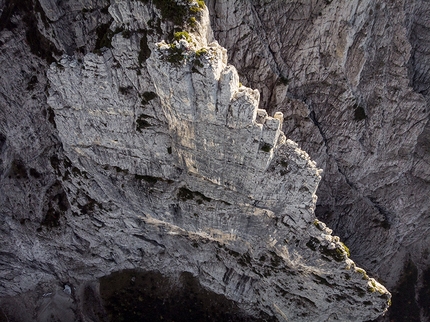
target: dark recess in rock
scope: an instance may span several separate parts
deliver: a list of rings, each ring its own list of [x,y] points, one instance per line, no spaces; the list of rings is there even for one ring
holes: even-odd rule
[[[145,105],[149,103],[149,102],[157,97],[157,94],[151,91],[147,91],[142,94],[142,99],[141,101],[142,105]]]
[[[192,191],[185,187],[181,187],[178,191],[177,196],[179,200],[183,201],[192,200],[195,198],[196,198],[196,202],[200,204],[203,203],[203,200],[207,202],[210,202],[212,199],[208,197],[207,197],[201,193],[196,191]]]
[[[355,105],[354,108],[354,118],[356,121],[360,121],[366,119],[367,117],[367,116],[363,107],[358,105]]]
[[[25,165],[23,161],[19,159],[16,159],[12,161],[10,169],[10,177],[17,179],[27,179],[28,177],[27,171]]]
[[[154,4],[161,12],[163,19],[171,21],[177,25],[183,25],[188,14],[188,10],[187,6],[179,4],[172,0],[153,0]]]
[[[6,28],[13,31],[17,26],[11,20],[12,16],[19,13],[22,17],[22,21],[27,25],[26,32],[26,41],[30,47],[31,53],[47,61],[49,64],[55,61],[54,55],[60,55],[61,53],[49,39],[48,39],[39,31],[38,26],[35,7],[33,1],[29,0],[13,0],[9,1],[0,18],[0,31]],[[42,13],[40,17],[45,17]]]
[[[87,285],[84,289],[83,294],[83,304],[82,302],[83,310],[87,317],[93,321],[107,321],[107,314],[101,302],[94,289],[91,285]]]
[[[112,48],[112,37],[114,36],[115,32],[110,29],[111,22],[108,22],[108,23],[98,26],[96,30],[97,38],[94,50],[96,52],[103,48]]]
[[[417,268],[413,262],[410,259],[406,264],[402,273],[398,288],[393,293],[392,306],[389,312],[390,321],[393,322],[420,322],[420,311],[415,298],[416,290],[416,285],[418,274]]]
[[[125,270],[100,278],[100,294],[109,317],[109,321],[138,321],[142,322],[165,321],[187,322],[200,321],[239,321],[276,321],[276,319],[265,315],[260,317],[256,316],[246,316],[234,303],[223,296],[207,290],[203,288],[191,273],[183,272],[179,278],[179,283],[156,272],[143,272],[135,270]]]
[[[419,296],[419,302],[420,306],[424,309],[425,315],[430,318],[430,266],[428,269],[423,272],[423,274],[422,278],[423,284],[421,288],[420,287]]]
[[[138,61],[141,66],[151,55],[151,50],[149,49],[147,36],[147,32],[148,31],[144,30],[142,32],[142,37],[140,41],[140,49],[138,57]]]
[[[5,145],[6,141],[6,136],[4,134],[0,133],[0,153],[1,151],[2,150],[4,145]]]
[[[70,209],[70,205],[66,194],[60,181],[56,181],[48,190],[46,196],[45,195],[46,203],[45,216],[40,225],[48,228],[52,228],[60,226],[60,218],[65,215],[65,212]]]
[[[141,114],[136,120],[136,129],[138,132],[142,132],[142,130],[151,126],[151,125],[146,119],[150,116],[143,114]]]

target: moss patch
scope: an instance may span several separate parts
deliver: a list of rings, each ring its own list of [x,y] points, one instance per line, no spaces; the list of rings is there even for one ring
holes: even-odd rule
[[[182,39],[184,39],[188,42],[190,43],[192,41],[191,37],[187,31],[179,31],[174,33],[174,39],[178,41]]]
[[[342,250],[338,248],[330,249],[326,246],[324,247],[320,247],[320,252],[327,257],[330,257],[334,259],[335,261],[340,262],[344,260],[345,258],[345,254]]]
[[[208,54],[208,50],[206,48],[202,48],[198,50],[197,50],[195,54],[196,58],[200,58],[199,59],[203,56]]]
[[[342,242],[339,243],[342,245],[342,246],[348,257],[350,257],[350,251],[348,247]]]
[[[364,281],[365,280],[369,280],[369,278],[365,270],[361,268],[357,267],[355,268],[355,272],[356,272],[362,275]]]

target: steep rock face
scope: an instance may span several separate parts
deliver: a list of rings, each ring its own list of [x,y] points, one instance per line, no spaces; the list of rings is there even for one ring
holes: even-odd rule
[[[234,301],[245,313],[275,315],[279,320],[312,321],[340,320],[355,321],[373,319],[385,311],[390,295],[384,287],[369,277],[348,258],[346,249],[324,224],[314,219],[315,193],[320,177],[320,171],[305,153],[281,131],[283,116],[280,112],[271,117],[259,108],[259,92],[240,85],[236,69],[227,64],[226,51],[212,39],[207,11],[196,4],[182,3],[180,7],[195,13],[191,33],[181,33],[168,37],[177,21],[166,21],[164,7],[156,7],[140,1],[124,1],[110,5],[91,3],[77,14],[88,18],[72,22],[72,26],[84,31],[107,20],[109,27],[97,28],[99,35],[94,47],[79,49],[87,37],[68,28],[63,34],[73,36],[73,42],[51,39],[65,54],[49,66],[48,104],[54,112],[56,131],[47,123],[46,135],[54,135],[52,152],[39,154],[50,142],[32,146],[35,154],[50,163],[49,174],[38,177],[35,172],[26,168],[33,159],[12,159],[8,154],[28,147],[21,138],[14,148],[12,127],[3,125],[1,139],[2,157],[9,176],[2,176],[2,188],[7,180],[24,181],[33,195],[40,191],[37,206],[28,205],[28,212],[37,209],[34,217],[26,217],[25,206],[4,207],[2,229],[7,238],[2,243],[2,296],[20,295],[30,305],[18,313],[34,312],[41,321],[53,310],[61,320],[96,318],[86,303],[96,279],[117,270],[133,268],[158,271],[171,277],[186,271],[197,276],[201,285]],[[41,6],[54,31],[65,25],[69,18],[66,9],[52,2],[41,1]],[[2,301],[6,316],[16,300],[9,298]],[[12,203],[18,192],[9,191],[3,195]],[[52,178],[39,185],[28,178],[28,173],[41,181]],[[3,111],[5,120],[19,120]],[[25,209],[20,218],[16,218],[16,209]],[[12,105],[10,114],[16,115],[17,105]],[[25,108],[23,116],[30,115],[30,108]],[[37,138],[44,138],[43,132],[37,131]],[[111,20],[100,10],[108,10]]]
[[[284,113],[283,129],[286,136],[298,142],[324,170],[318,193],[317,215],[340,235],[351,249],[354,258],[394,289],[399,285],[414,284],[414,290],[410,296],[418,298],[426,283],[425,272],[430,265],[428,228],[429,224],[428,143],[428,42],[429,38],[428,3],[424,1],[396,1],[392,2],[356,1],[341,2],[323,1],[295,1],[286,3],[278,1],[225,1],[209,0],[208,4],[215,36],[230,53],[230,62],[236,66],[243,82],[262,91],[260,107],[272,112],[276,109]],[[427,303],[422,309],[405,307],[404,311],[417,312],[410,319],[428,319]],[[416,278],[405,284],[409,263],[417,267]],[[399,315],[391,319],[409,319]],[[402,303],[394,297],[393,305]],[[219,12],[230,12],[226,16]]]

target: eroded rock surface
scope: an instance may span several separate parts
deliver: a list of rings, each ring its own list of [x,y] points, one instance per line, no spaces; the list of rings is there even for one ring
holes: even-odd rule
[[[2,233],[9,237],[2,242],[2,296],[24,294],[39,301],[32,291],[61,303],[64,296],[72,297],[82,319],[86,285],[114,271],[128,268],[155,269],[168,276],[187,271],[198,277],[201,285],[234,301],[246,312],[271,315],[296,321],[370,320],[384,312],[389,295],[386,290],[347,259],[345,246],[314,215],[320,173],[315,164],[291,139],[297,141],[324,169],[317,213],[345,238],[355,260],[393,287],[401,283],[402,270],[416,287],[410,294],[419,293],[428,259],[426,150],[425,127],[428,118],[424,69],[426,56],[422,38],[425,19],[419,12],[427,4],[419,1],[406,5],[351,1],[346,3],[258,1],[207,1],[215,36],[211,32],[208,13],[196,4],[186,18],[188,34],[176,34],[182,21],[159,1],[83,2],[25,1],[23,6],[3,4],[3,15],[11,20],[1,30],[3,69],[12,71],[3,75],[2,120],[0,137],[2,185]],[[43,52],[25,31],[31,26],[37,36],[58,49]],[[72,285],[73,293],[64,295],[64,285]],[[26,63],[12,58],[19,51]],[[416,275],[408,272],[416,265]]]
[[[407,263],[411,261],[418,271],[414,284],[416,297],[426,283],[424,273],[430,265],[428,228],[429,224],[428,141],[428,51],[429,33],[428,6],[427,1],[396,1],[388,3],[377,1],[292,1],[287,3],[278,1],[207,1],[216,38],[231,53],[229,62],[237,67],[243,83],[262,91],[260,106],[271,112],[278,110],[284,113],[283,129],[287,137],[296,141],[325,170],[318,191],[317,216],[335,230],[350,247],[354,258],[394,289],[408,276]],[[414,312],[413,316],[403,317],[392,316],[391,319],[418,319],[428,321],[428,309],[418,310],[415,302],[412,306],[404,308],[404,312]],[[394,297],[393,305],[402,303]]]

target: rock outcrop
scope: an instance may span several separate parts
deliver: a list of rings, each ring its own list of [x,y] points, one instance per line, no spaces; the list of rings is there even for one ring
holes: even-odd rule
[[[347,249],[315,215],[316,191],[322,173],[292,139],[299,142],[324,170],[316,211],[320,218],[330,222],[353,250],[353,258],[393,287],[402,283],[400,276],[404,268],[424,284],[428,245],[426,238],[427,180],[425,127],[427,119],[425,84],[425,52],[407,31],[425,23],[419,13],[420,2],[397,9],[399,4],[309,2],[281,2],[206,1],[212,19],[201,2],[122,1],[118,2],[96,1],[57,3],[53,1],[25,1],[21,3],[3,4],[1,34],[3,75],[1,136],[2,234],[7,237],[2,242],[1,305],[6,316],[19,297],[31,303],[20,312],[37,312],[39,321],[60,306],[66,314],[59,319],[98,319],[85,303],[89,293],[98,298],[97,279],[123,269],[156,270],[169,277],[188,272],[197,277],[202,286],[235,302],[244,313],[297,321],[362,321],[374,319],[385,311],[391,294],[349,259]],[[409,23],[390,24],[390,15]],[[11,59],[18,52],[26,62]]]
[[[376,274],[394,291],[393,306],[403,306],[403,315],[397,312],[390,319],[397,321],[418,320],[427,321],[429,317],[428,304],[426,289],[428,272],[430,265],[428,228],[429,224],[428,143],[428,52],[429,34],[428,3],[424,1],[395,1],[390,3],[369,1],[295,1],[286,3],[278,1],[223,1],[207,0],[216,39],[231,53],[230,61],[238,70],[244,84],[258,88],[262,92],[260,106],[272,113],[275,109],[284,113],[283,129],[286,135],[298,143],[324,170],[318,192],[317,216],[335,230],[350,248],[354,259]],[[408,298],[419,299],[411,302],[402,300],[405,293]],[[223,16],[218,12],[230,12]]]

